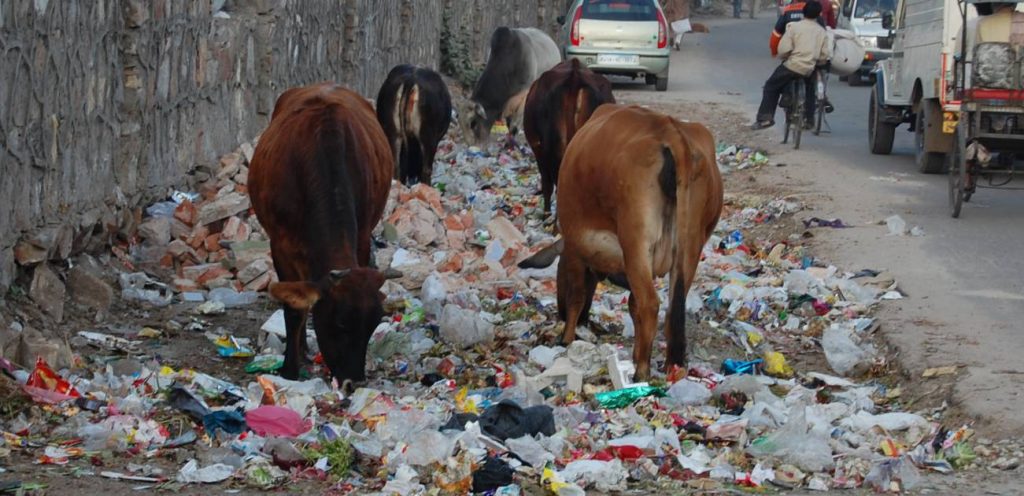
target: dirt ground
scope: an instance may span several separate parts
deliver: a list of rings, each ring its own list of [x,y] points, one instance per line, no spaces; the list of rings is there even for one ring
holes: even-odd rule
[[[99,349],[77,350],[81,353],[106,355],[112,365],[130,367],[133,360],[144,362],[155,359],[176,369],[187,368],[210,372],[237,385],[253,380],[244,370],[245,360],[218,357],[204,331],[224,331],[238,337],[256,340],[259,326],[278,306],[262,297],[256,304],[239,309],[228,309],[224,315],[199,316],[192,312],[192,305],[177,304],[164,308],[146,308],[118,299],[109,319],[99,323],[74,312],[63,327],[69,338],[78,330],[97,330],[115,335],[132,336],[144,326],[162,330],[162,337],[146,340],[140,355],[128,359]],[[103,453],[62,467],[36,465],[32,458],[15,451],[1,480],[21,480],[44,484],[46,494],[65,494],[79,489],[98,494],[133,494],[141,490],[163,489],[188,494],[206,493],[201,487],[112,481],[92,475],[103,470],[123,472],[128,463],[139,463],[162,470],[164,475],[173,475],[185,460],[195,457],[201,461],[223,455],[221,450],[210,452],[197,445],[189,448],[162,451],[154,458],[124,458]],[[744,129],[744,116],[726,106],[658,102],[656,97],[633,94],[624,99],[626,103],[657,106],[659,110],[687,120],[709,123],[719,142],[768,147],[761,137]],[[904,408],[918,410],[938,407],[948,400],[949,384],[918,380],[903,373],[898,366],[898,358],[889,353],[871,373],[881,382],[892,388],[898,387],[903,391],[898,400]],[[781,186],[778,181],[765,181],[765,175],[774,174],[789,180],[785,164],[774,164],[726,174],[727,210],[754,198],[775,198],[789,195],[795,188]],[[774,242],[787,240],[804,246],[817,257],[821,250],[815,229],[804,229],[799,212],[747,231],[750,239]],[[736,347],[702,321],[691,339],[693,355],[712,364],[736,355]],[[787,348],[787,357],[798,370],[829,370],[819,347],[809,342]],[[288,494],[321,494],[331,489],[320,480],[300,481],[287,487]],[[34,415],[47,415],[25,401],[5,404],[2,412],[8,419],[28,407]],[[602,339],[632,344],[618,336],[617,325],[594,328]],[[10,305],[28,319],[32,318],[33,307],[16,298]],[[166,407],[156,414],[163,420],[173,419],[177,413]],[[956,425],[958,413],[946,411],[945,423]],[[813,196],[798,195],[801,202],[814,202]],[[557,336],[552,332],[548,339],[553,343]],[[183,417],[180,425],[191,425]],[[231,490],[226,486],[218,486],[217,490]],[[252,491],[239,486],[240,493]]]

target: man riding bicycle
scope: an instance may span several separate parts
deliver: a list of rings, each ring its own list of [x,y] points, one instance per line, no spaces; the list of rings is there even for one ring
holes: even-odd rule
[[[819,22],[819,18],[822,12],[822,5],[816,1],[810,1],[803,6],[800,20],[783,24],[784,33],[777,44],[777,55],[784,60],[768,79],[763,88],[763,95],[755,122],[751,127],[755,130],[763,129],[774,125],[774,115],[782,92],[790,82],[801,79],[806,83],[805,122],[809,124],[813,119],[815,109],[816,91],[812,76],[816,67],[827,63],[831,56],[831,49],[826,31]]]

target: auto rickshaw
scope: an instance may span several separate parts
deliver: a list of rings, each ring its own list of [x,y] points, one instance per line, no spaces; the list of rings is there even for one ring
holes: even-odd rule
[[[968,42],[975,39],[979,23],[968,23],[968,10],[972,4],[980,17],[993,14],[990,2],[979,2],[972,0],[958,0],[963,29],[957,55],[944,56],[942,78],[943,132],[954,134],[952,151],[947,154],[949,177],[949,204],[952,217],[959,218],[964,201],[968,203],[978,188],[1024,189],[1010,186],[1013,179],[1024,172],[1015,166],[1017,154],[1024,154],[1024,74],[1021,69],[1024,58],[1024,33],[1011,36],[1011,42]],[[945,67],[950,59],[953,67]]]

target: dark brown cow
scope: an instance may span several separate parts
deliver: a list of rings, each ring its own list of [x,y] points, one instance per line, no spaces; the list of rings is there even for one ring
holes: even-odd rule
[[[610,81],[582,66],[576,58],[557,65],[543,74],[531,87],[525,103],[524,116],[524,132],[537,160],[541,181],[545,214],[551,211],[551,199],[554,187],[558,180],[559,169],[565,149],[579,128],[587,121],[598,106],[605,103],[615,103]]]
[[[447,132],[451,120],[452,108],[451,98],[448,89],[440,75],[430,69],[400,64],[390,71],[378,94],[377,101],[377,117],[390,143],[397,170],[396,175],[401,182],[410,185],[420,182],[431,183],[432,168],[438,144]]]
[[[279,97],[270,124],[260,139],[252,160],[248,185],[255,213],[270,238],[273,259],[280,282],[269,286],[270,295],[283,302],[287,332],[285,360],[281,376],[296,380],[304,355],[307,315],[311,309],[317,340],[326,365],[339,381],[365,379],[365,353],[370,336],[384,314],[380,290],[385,276],[369,267],[371,260],[371,232],[383,214],[394,169],[391,151],[370,104],[357,93],[330,83],[290,89]]]
[[[600,106],[567,147],[556,194],[562,240],[520,264],[521,268],[548,265],[560,250],[561,256],[557,273],[557,291],[560,316],[566,321],[562,341],[571,342],[595,291],[598,281],[608,276],[626,280],[630,289],[629,308],[636,330],[633,356],[636,367],[635,380],[648,379],[659,304],[652,277],[670,273],[670,303],[665,329],[668,345],[666,366],[685,364],[685,298],[694,278],[701,251],[719,219],[723,200],[722,183],[716,162],[714,138],[701,124],[681,122],[648,109],[610,104]]]

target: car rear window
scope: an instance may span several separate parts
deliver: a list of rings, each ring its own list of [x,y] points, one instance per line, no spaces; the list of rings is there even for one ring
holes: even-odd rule
[[[652,0],[585,0],[583,4],[582,17],[586,19],[599,20],[630,21],[653,21],[657,19],[657,8]]]

